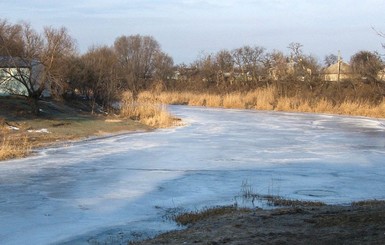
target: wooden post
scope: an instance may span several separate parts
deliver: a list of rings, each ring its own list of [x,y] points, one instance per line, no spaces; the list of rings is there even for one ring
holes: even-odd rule
[[[337,60],[338,66],[338,76],[337,81],[340,82],[340,78],[341,68],[341,61],[342,63],[341,58],[341,54],[339,49],[338,54],[338,62]]]

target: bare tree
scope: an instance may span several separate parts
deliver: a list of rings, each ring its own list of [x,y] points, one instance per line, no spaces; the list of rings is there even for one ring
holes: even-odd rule
[[[255,46],[253,47],[249,46],[245,46],[240,48],[234,49],[232,52],[233,59],[236,66],[237,66],[241,73],[243,81],[245,82],[249,80],[249,76],[254,81],[258,80],[258,75],[262,74],[262,70],[264,59],[264,53],[265,49],[261,47]]]
[[[302,58],[303,54],[302,47],[304,46],[301,43],[293,42],[288,45],[288,49],[291,51],[290,55],[291,59],[295,62],[297,62]]]
[[[215,56],[215,63],[217,67],[217,87],[220,84],[225,87],[228,86],[228,83],[232,84],[234,75],[233,73],[234,71],[234,60],[232,56],[230,51],[226,50],[220,50]]]
[[[267,55],[267,61],[265,66],[267,66],[269,71],[269,75],[270,79],[275,80],[281,80],[285,78],[288,74],[287,67],[287,59],[288,59],[284,54],[284,53],[280,51],[274,50]]]
[[[310,55],[304,55],[303,50],[302,51],[303,46],[301,43],[293,42],[289,44],[288,48],[291,52],[290,53],[290,65],[295,79],[299,79],[302,81],[309,79],[314,74],[319,70],[319,66],[318,62],[316,58]]]
[[[334,54],[328,54],[330,55],[326,55],[324,59],[324,63],[327,67],[337,63],[338,61],[338,56]]]
[[[93,110],[97,103],[107,109],[111,108],[113,102],[117,100],[120,94],[120,90],[121,86],[120,79],[118,71],[119,69],[116,54],[112,48],[106,46],[94,47],[89,50],[82,58],[84,65],[84,69],[86,72],[87,83],[85,85],[92,103]]]
[[[36,114],[39,112],[37,105],[38,101],[45,89],[51,90],[51,93],[56,94],[63,91],[59,88],[63,88],[66,81],[63,76],[63,72],[66,68],[66,62],[67,58],[75,53],[75,42],[69,35],[65,28],[56,29],[49,27],[44,28],[43,36],[33,29],[30,24],[26,23],[12,26],[3,21],[0,26],[3,31],[0,32],[1,48],[1,53],[6,56],[8,67],[3,68],[2,72],[21,84],[27,92],[26,96],[29,98],[32,109]]]
[[[22,26],[20,25],[15,25],[11,24],[6,20],[0,20],[0,56],[20,56],[23,52],[22,31]]]
[[[261,47],[255,46],[256,47],[245,46],[244,48],[243,46],[244,52],[243,51],[244,56],[243,59],[247,70],[251,73],[251,77],[253,81],[257,81],[258,80],[257,76],[262,74],[262,69],[264,56],[263,56],[265,49]]]
[[[222,72],[232,72],[234,68],[234,60],[232,56],[230,51],[226,50],[220,50],[215,56],[215,61]]]
[[[121,73],[127,86],[133,93],[133,97],[136,98],[139,91],[146,87],[154,74],[155,68],[155,57],[160,51],[160,45],[153,37],[149,36],[133,35],[135,36],[123,36],[119,37],[115,40],[114,47],[121,69]]]
[[[52,93],[56,95],[62,94],[65,89],[67,85],[66,76],[66,71],[71,61],[71,57],[76,54],[75,42],[68,33],[67,29],[63,27],[58,29],[50,27],[44,27],[44,46],[39,59],[42,64],[43,64],[45,72],[44,73],[44,79],[49,82],[50,88]],[[43,83],[39,83],[43,86]]]
[[[171,57],[165,53],[161,52],[157,52],[154,56],[154,62],[153,60],[154,66],[154,73],[153,78],[156,80],[164,82],[169,79],[173,74],[173,69],[174,63],[172,57]]]
[[[378,72],[383,68],[383,65],[380,56],[376,53],[368,51],[359,51],[351,57],[350,63],[352,67],[354,73],[358,74],[361,78],[364,78],[370,81],[376,81]]]
[[[199,58],[194,62],[192,66],[198,68],[196,69],[200,72],[199,73],[198,79],[200,79],[200,81],[196,81],[196,86],[200,85],[200,89],[202,90],[209,89],[207,88],[218,86],[217,79],[218,70],[217,69],[215,59],[213,54],[211,54],[201,53]]]

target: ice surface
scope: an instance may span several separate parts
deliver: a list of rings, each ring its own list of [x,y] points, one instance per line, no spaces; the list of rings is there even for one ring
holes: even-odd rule
[[[0,244],[55,244],[120,243],[130,239],[152,236],[158,232],[178,228],[165,218],[176,210],[187,209],[194,210],[205,206],[234,203],[241,190],[242,183],[247,182],[252,191],[262,194],[274,194],[289,198],[322,201],[329,203],[343,204],[362,199],[385,199],[385,121],[366,118],[308,114],[211,109],[196,107],[170,106],[172,113],[184,119],[188,126],[145,133],[128,134],[70,144],[66,146],[42,150],[35,156],[24,159],[8,161],[0,163]]]

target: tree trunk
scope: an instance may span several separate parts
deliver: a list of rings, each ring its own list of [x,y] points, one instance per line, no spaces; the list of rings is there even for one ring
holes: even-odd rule
[[[39,100],[39,98],[35,96],[30,96],[32,97],[28,97],[28,104],[30,105],[31,109],[31,111],[34,115],[39,116],[40,112],[38,104]]]

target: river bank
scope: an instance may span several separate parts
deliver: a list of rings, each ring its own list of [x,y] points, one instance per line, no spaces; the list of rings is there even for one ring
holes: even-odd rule
[[[27,102],[24,98],[3,98],[0,99],[2,107],[0,111],[0,137],[2,140],[0,143],[0,160],[24,157],[30,154],[36,149],[51,146],[57,144],[65,144],[66,142],[83,140],[92,137],[98,137],[125,132],[146,131],[151,130],[154,128],[128,118],[123,118],[113,114],[106,114],[102,112],[96,113],[91,113],[89,108],[84,104],[72,105],[70,106],[62,102],[50,101],[39,101],[40,112],[39,116],[34,115],[29,112],[29,106]]]
[[[153,239],[132,243],[137,245],[162,244],[382,244],[385,239],[385,202],[377,201],[371,201],[367,202],[360,202],[347,206],[330,205],[324,206],[300,206],[280,208],[271,210],[253,209],[231,209],[224,214],[207,216],[202,219],[188,224],[187,228],[182,230],[174,231],[162,234]]]

